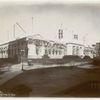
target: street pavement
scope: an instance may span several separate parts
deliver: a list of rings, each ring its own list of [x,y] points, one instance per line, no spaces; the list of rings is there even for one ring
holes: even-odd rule
[[[22,69],[22,64],[16,64],[14,65],[6,66],[0,69],[1,72],[5,72],[1,74],[0,75],[0,85],[4,84],[6,82],[16,76],[22,73],[23,72]],[[66,64],[55,65],[57,64],[49,65],[45,65],[35,64],[32,66],[28,66],[28,64],[26,63],[24,63],[24,68],[23,66],[24,70],[28,70],[42,68],[56,67],[63,66],[69,67],[73,64],[68,63]],[[86,68],[84,69],[94,68],[93,65],[89,64],[83,65],[85,64],[81,65],[83,63],[77,63],[75,64],[74,62],[74,65],[80,68],[84,68],[82,69]]]
[[[51,95],[59,91],[63,91],[64,89],[68,89],[76,85],[81,83],[81,82],[85,81],[87,77],[85,77],[86,69],[92,69],[94,68],[93,65],[88,64],[84,65],[83,63],[83,65],[77,64],[79,65],[75,68],[71,68],[71,70],[69,66],[68,64],[58,65],[60,66],[56,65],[44,65],[34,64],[33,66],[29,66],[26,64],[24,64],[24,70],[27,70],[23,72],[21,69],[22,69],[22,65],[20,64],[15,64],[17,65],[13,65],[8,68],[7,65],[5,68],[1,69],[1,71],[5,71],[4,73],[0,75],[1,79],[0,81],[0,85],[2,85],[7,82],[7,81],[12,79],[16,76],[21,77],[22,74],[22,78],[21,80],[18,80],[19,78],[15,78],[17,79],[14,81],[18,81],[17,80],[20,82],[20,81],[24,82],[24,81],[28,84],[29,84],[30,88],[33,88],[33,85],[32,85],[26,82],[29,80],[29,82],[32,81],[37,82],[37,84],[34,84],[34,90],[30,93],[30,96],[41,96],[45,95],[46,96],[51,94]],[[43,70],[41,71],[37,70],[37,72],[38,73],[34,74],[34,69],[38,69]],[[31,72],[31,70],[33,75],[27,74],[24,75],[24,73],[28,73],[27,71]],[[49,66],[51,70],[53,70],[53,72],[51,72],[51,73],[46,69],[49,68]],[[46,73],[45,76],[43,76],[44,74],[43,75],[42,71],[46,70],[48,71],[44,72]],[[61,71],[57,69],[61,68]],[[54,67],[54,71],[52,68],[52,67]],[[35,80],[30,80],[31,78]],[[67,70],[68,67],[70,70]],[[64,68],[65,70],[63,73]],[[43,68],[45,69],[40,69]],[[40,78],[42,77],[43,79]],[[24,79],[26,80],[23,80]]]

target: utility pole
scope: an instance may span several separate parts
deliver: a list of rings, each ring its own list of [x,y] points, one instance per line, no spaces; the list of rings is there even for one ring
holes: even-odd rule
[[[7,31],[7,41],[9,41],[9,31]]]
[[[85,47],[86,38],[88,34],[85,34],[83,38],[83,44]]]
[[[15,23],[13,26],[13,37],[15,40]]]
[[[23,62],[24,60],[24,58],[25,50],[23,49],[19,52],[21,52],[21,62],[22,66],[21,70],[24,71],[24,67],[23,69],[24,66]]]
[[[34,18],[32,16],[32,35],[33,33],[33,20]]]

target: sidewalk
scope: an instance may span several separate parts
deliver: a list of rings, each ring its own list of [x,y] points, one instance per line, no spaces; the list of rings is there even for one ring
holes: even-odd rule
[[[1,74],[0,75],[0,85],[4,84],[6,82],[16,76],[22,73],[24,71],[20,70],[22,69],[22,65],[21,64],[17,64],[15,65],[7,66],[0,69],[1,72],[5,72]],[[24,70],[29,70],[33,69],[42,68],[55,67],[61,67],[65,66],[68,67],[72,65],[74,65],[80,68],[94,68],[92,66],[94,65],[81,65],[83,66],[79,65],[82,63],[70,64],[72,63],[66,63],[68,64],[64,64],[56,65],[57,64],[50,65],[46,65],[34,64],[33,66],[29,66],[26,64],[24,64],[24,68],[23,66]]]
[[[0,69],[1,72],[5,72],[4,73],[0,75],[0,85],[4,84],[4,83],[10,79],[11,79],[21,73],[22,73],[21,68],[19,63],[18,65],[8,66],[5,67]],[[18,69],[18,67],[19,67],[19,68]]]
[[[0,72],[1,70],[2,74],[0,74],[0,85],[4,84],[6,82],[16,76],[22,73],[23,72],[22,69],[22,64],[17,64],[15,65],[7,66],[0,69]],[[28,66],[27,64],[24,64],[23,68],[25,69],[23,70],[28,70],[40,68],[44,68],[51,67],[51,65],[46,66],[48,65],[42,65],[36,64],[32,66]],[[55,67],[57,65],[52,65],[52,67]]]

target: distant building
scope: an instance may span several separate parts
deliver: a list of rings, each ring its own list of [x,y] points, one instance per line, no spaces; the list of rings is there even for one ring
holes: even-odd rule
[[[0,46],[0,58],[8,58],[8,43],[6,43],[1,45]]]
[[[96,50],[96,56],[100,56],[100,43],[96,43],[96,48],[95,46]]]
[[[94,57],[94,49],[92,47],[88,46],[84,48],[84,56],[88,56],[92,58]]]
[[[96,57],[96,44],[94,44],[92,45],[93,53],[93,57]]]

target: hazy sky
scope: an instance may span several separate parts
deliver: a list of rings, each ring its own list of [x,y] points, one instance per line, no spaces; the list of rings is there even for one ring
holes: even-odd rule
[[[46,38],[50,40],[56,40],[58,32],[58,29],[61,27],[63,29],[64,33],[64,39],[67,41],[71,41],[73,34],[78,34],[79,38],[79,42],[83,43],[83,38],[85,38],[85,42],[88,44],[91,44],[96,42],[100,42],[100,4],[62,4],[58,3],[52,4],[49,3],[45,4],[36,4],[33,2],[29,4],[25,3],[0,3],[0,44],[10,40],[12,40],[14,39],[13,34],[13,25],[17,22],[21,25],[26,32],[26,35],[16,24],[15,28],[16,38],[25,36],[37,34],[41,34],[44,38]],[[33,22],[33,34],[32,31],[32,17],[34,17]],[[62,23],[62,27],[61,25]]]

